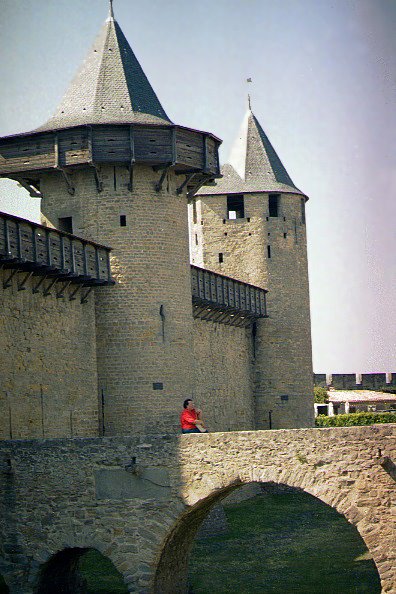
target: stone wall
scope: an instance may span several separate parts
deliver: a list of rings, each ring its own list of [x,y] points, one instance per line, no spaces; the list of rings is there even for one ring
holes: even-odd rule
[[[79,297],[71,301],[69,295],[73,289],[66,290],[64,297],[56,298],[54,287],[48,296],[43,296],[43,290],[49,283],[48,279],[36,294],[32,291],[41,278],[36,276],[27,281],[24,290],[18,290],[17,284],[21,274],[15,276],[10,287],[3,289],[3,281],[12,272],[4,269],[0,274],[0,287],[2,303],[0,314],[0,341],[2,352],[0,360],[0,439],[75,436],[97,436],[99,429],[94,307],[93,295],[89,295],[87,303],[81,304]]]
[[[251,329],[242,328],[195,319],[194,324],[193,353],[194,399],[202,410],[205,420],[210,431],[227,431],[246,430],[254,428],[254,415],[252,361],[252,336]]]
[[[354,390],[358,389],[375,390],[385,386],[394,387],[396,386],[396,373],[390,373],[374,373],[330,374],[314,374],[314,385],[324,387],[331,386],[337,389],[350,389]]]
[[[257,326],[255,356],[255,399],[257,428],[303,427],[313,425],[313,391],[308,278],[305,219],[302,209],[301,195],[281,194],[277,218],[269,216],[268,195],[264,193],[244,195],[244,219],[227,219],[227,197],[223,195],[197,196],[195,206],[190,204],[190,248],[193,263],[240,280],[268,289],[267,299],[269,319],[260,320]]]
[[[183,400],[192,393],[192,313],[191,276],[188,248],[187,200],[185,193],[177,194],[176,189],[183,180],[172,171],[166,175],[162,188],[158,193],[155,187],[163,172],[154,172],[152,167],[138,165],[133,169],[133,189],[129,190],[130,176],[127,167],[101,166],[99,173],[103,186],[101,193],[96,190],[93,168],[73,173],[74,197],[69,195],[65,184],[57,174],[45,175],[41,183],[43,215],[48,222],[56,226],[60,217],[73,217],[73,231],[81,236],[112,247],[111,266],[116,285],[110,289],[99,289],[96,293],[96,310],[99,387],[105,393],[105,431],[107,435],[164,432],[174,426]]]
[[[253,483],[286,485],[306,491],[335,508],[356,526],[373,556],[382,581],[383,593],[394,592],[396,564],[394,503],[396,447],[396,424],[366,427],[218,433],[195,435],[16,441],[0,442],[0,571],[10,588],[11,594],[31,594],[38,583],[40,568],[56,553],[68,547],[95,548],[108,557],[122,574],[130,592],[176,594],[185,591],[189,551],[197,531],[212,507],[240,486]]]

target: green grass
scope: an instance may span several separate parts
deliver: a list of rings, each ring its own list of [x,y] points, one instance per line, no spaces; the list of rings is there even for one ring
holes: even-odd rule
[[[96,550],[88,550],[81,558],[79,562],[79,570],[81,574],[85,579],[87,583],[87,594],[128,594],[127,588],[123,581],[123,579],[110,560],[102,555]]]
[[[228,534],[195,541],[190,562],[190,582],[193,594],[254,594],[258,593],[297,594],[379,594],[381,590],[377,571],[357,530],[333,509],[312,497],[302,493],[259,496],[246,502],[226,507],[226,513],[230,528]]]

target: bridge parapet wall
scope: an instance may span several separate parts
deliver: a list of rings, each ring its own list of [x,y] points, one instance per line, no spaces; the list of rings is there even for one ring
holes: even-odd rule
[[[130,591],[171,593],[184,592],[189,548],[200,525],[210,508],[238,486],[255,482],[285,484],[308,492],[335,508],[357,527],[373,556],[380,574],[384,594],[391,592],[396,579],[396,552],[393,547],[395,524],[392,514],[392,500],[395,488],[396,424],[366,427],[215,433],[204,435],[127,437],[15,441],[0,442],[1,498],[0,570],[11,588],[11,594],[29,594],[34,591],[41,565],[65,547],[95,548],[110,558],[122,574]]]

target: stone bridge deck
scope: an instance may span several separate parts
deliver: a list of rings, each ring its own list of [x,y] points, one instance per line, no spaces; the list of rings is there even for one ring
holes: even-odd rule
[[[196,435],[14,441],[0,442],[1,507],[0,571],[9,585],[11,594],[27,594],[46,591],[38,589],[42,565],[62,550],[95,548],[111,559],[123,576],[130,592],[174,594],[185,592],[189,550],[197,530],[210,508],[238,486],[254,482],[285,484],[308,492],[336,509],[355,525],[373,556],[381,579],[383,593],[396,593],[395,513],[396,509],[396,425],[379,425],[367,427],[217,433]]]

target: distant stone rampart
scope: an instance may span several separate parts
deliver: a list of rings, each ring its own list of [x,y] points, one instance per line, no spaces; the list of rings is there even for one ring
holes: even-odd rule
[[[314,387],[333,387],[337,389],[360,390],[358,389],[373,390],[377,390],[382,387],[387,386],[392,387],[396,387],[396,372],[390,373],[360,373],[336,374],[314,373]]]

